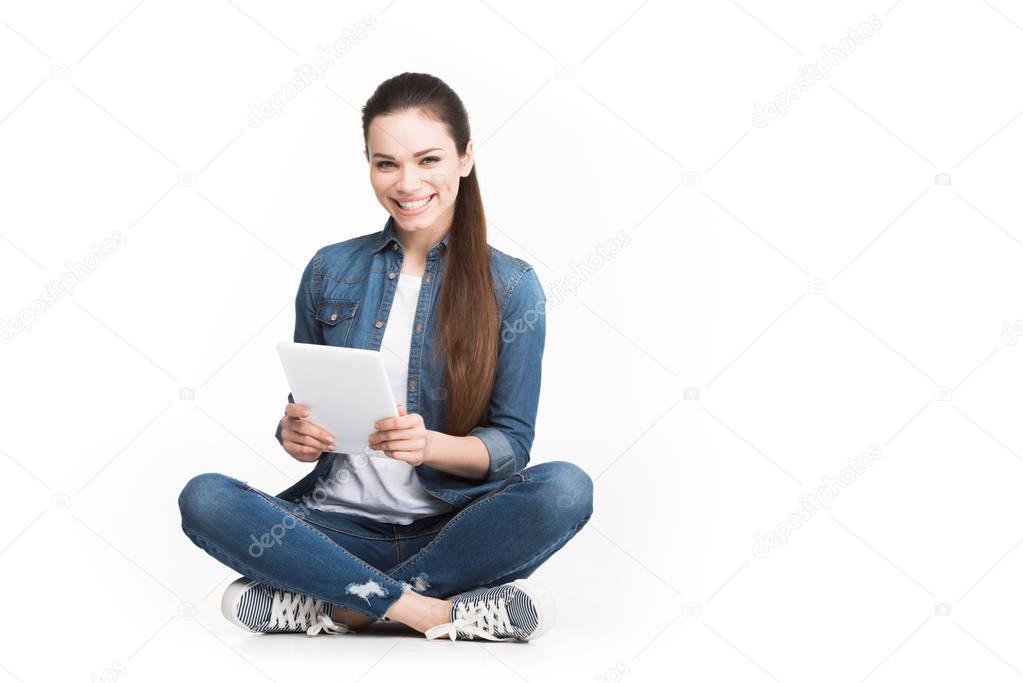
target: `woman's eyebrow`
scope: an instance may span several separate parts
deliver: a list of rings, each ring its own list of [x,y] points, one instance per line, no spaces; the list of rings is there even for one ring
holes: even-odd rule
[[[443,151],[442,148],[437,147],[433,147],[413,154],[413,157],[418,157],[432,151]],[[381,157],[387,159],[394,160],[394,157],[390,155],[379,153],[374,153],[371,157]]]

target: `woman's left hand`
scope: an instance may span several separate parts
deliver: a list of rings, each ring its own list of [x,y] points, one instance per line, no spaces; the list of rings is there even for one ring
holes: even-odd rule
[[[378,430],[369,436],[369,446],[376,450],[382,450],[388,456],[408,463],[414,467],[426,462],[428,455],[428,431],[421,415],[417,413],[407,414],[405,403],[397,405],[399,416],[385,418],[376,422],[374,427]]]

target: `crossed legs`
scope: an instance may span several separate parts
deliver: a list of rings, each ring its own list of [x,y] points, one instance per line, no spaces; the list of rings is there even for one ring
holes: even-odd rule
[[[236,479],[212,472],[191,478],[179,496],[183,530],[194,543],[227,566],[252,579],[293,592],[305,594],[334,604],[336,620],[356,628],[383,616],[421,631],[450,620],[451,602],[444,598],[473,588],[497,585],[527,576],[564,545],[588,520],[592,512],[592,480],[580,467],[562,460],[530,466],[507,478],[498,489],[469,503],[447,522],[423,549],[384,572],[372,566],[302,518],[299,505],[259,492]],[[250,542],[276,525],[287,530],[278,541],[268,547]]]

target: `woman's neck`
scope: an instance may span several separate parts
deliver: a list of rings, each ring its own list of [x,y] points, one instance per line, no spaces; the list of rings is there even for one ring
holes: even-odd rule
[[[396,234],[403,248],[405,265],[403,272],[409,272],[408,264],[414,264],[417,269],[422,270],[421,266],[425,264],[426,256],[430,248],[442,240],[450,228],[450,224],[439,229],[435,227],[425,230],[406,231],[395,223]]]

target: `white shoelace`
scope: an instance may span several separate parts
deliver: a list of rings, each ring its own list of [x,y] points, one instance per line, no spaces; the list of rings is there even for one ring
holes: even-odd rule
[[[460,602],[455,605],[455,621],[443,624],[428,629],[425,634],[427,640],[447,636],[453,641],[457,639],[457,632],[494,641],[512,640],[512,637],[496,637],[495,632],[511,632],[512,628],[507,611],[505,598],[476,600],[470,606]]]
[[[309,636],[315,636],[322,632],[343,634],[350,632],[349,628],[344,624],[334,622],[327,614],[321,612],[324,601],[307,596],[284,591],[274,590],[269,627],[271,629],[283,626],[290,630],[305,630]]]

